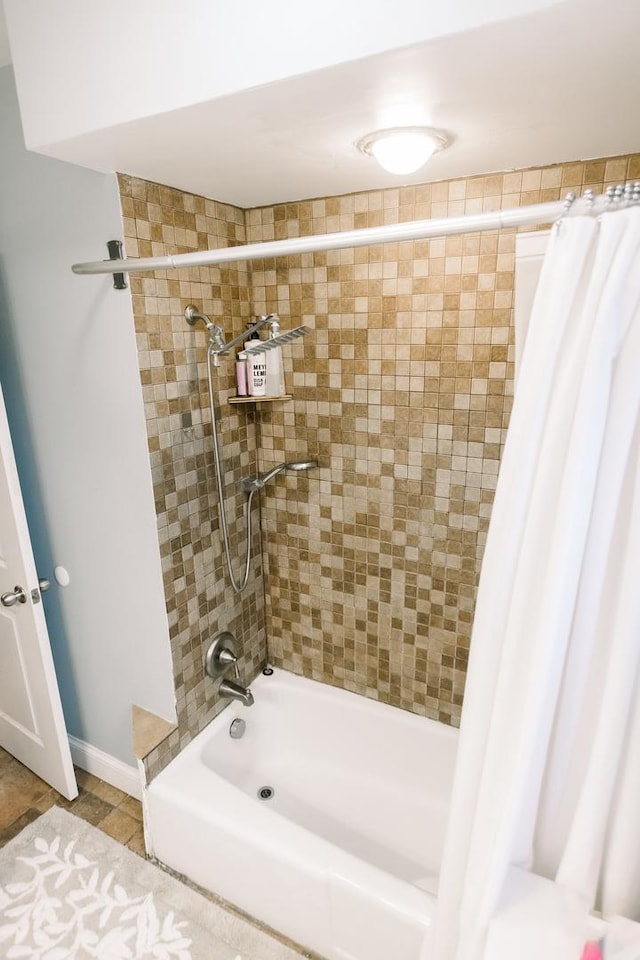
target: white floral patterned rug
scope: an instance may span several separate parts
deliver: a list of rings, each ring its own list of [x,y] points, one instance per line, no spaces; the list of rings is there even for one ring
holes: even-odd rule
[[[250,960],[254,957],[287,958],[297,956],[289,949],[218,906],[82,820],[55,806],[27,827],[0,851],[0,957],[12,960],[160,960]],[[238,956],[239,925],[248,928],[254,943],[245,942],[251,952]]]

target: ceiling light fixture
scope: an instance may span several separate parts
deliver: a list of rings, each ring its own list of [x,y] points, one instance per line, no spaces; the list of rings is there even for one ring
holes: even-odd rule
[[[378,130],[368,134],[357,141],[356,147],[366,155],[374,157],[386,171],[396,174],[408,174],[420,169],[433,155],[449,146],[453,138],[445,131],[423,126],[407,126]]]

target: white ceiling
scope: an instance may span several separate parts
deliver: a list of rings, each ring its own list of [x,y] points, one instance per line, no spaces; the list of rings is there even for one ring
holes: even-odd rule
[[[247,207],[514,168],[640,151],[640,112],[637,107],[640,71],[636,40],[640,32],[640,1],[628,0],[566,0],[535,14],[489,25],[257,87],[178,110],[95,131],[45,148],[52,155],[101,170],[118,170]],[[455,144],[411,177],[397,178],[380,170],[372,159],[359,155],[352,144],[362,135],[376,128],[405,122],[430,124],[451,131]]]

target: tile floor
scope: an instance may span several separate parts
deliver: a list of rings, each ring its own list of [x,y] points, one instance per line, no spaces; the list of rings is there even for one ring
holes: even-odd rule
[[[0,747],[0,847],[11,839],[27,825],[54,805],[62,807],[101,830],[139,855],[145,855],[143,836],[141,804],[122,791],[86,772],[76,768],[79,796],[73,801],[68,801]]]
[[[17,835],[22,829],[54,805],[60,806],[99,829],[141,856],[145,856],[141,803],[120,790],[79,768],[75,768],[80,795],[73,801],[68,801],[0,747],[0,847]],[[242,949],[242,957],[250,960],[323,960],[319,956],[300,948],[275,932],[263,926],[234,907],[168,871],[206,897],[218,912],[221,929],[233,929],[233,943]]]

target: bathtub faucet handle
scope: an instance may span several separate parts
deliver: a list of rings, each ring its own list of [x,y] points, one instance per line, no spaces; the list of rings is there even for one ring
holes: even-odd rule
[[[238,659],[234,653],[229,649],[227,647],[220,649],[218,656],[218,661],[220,666],[226,674],[229,667],[233,667],[234,675],[239,680],[239,672]]]
[[[223,631],[214,638],[206,653],[204,663],[205,671],[208,676],[214,679],[225,676],[232,666],[235,678],[239,680],[239,669],[238,660],[235,650],[235,638],[229,631]]]

